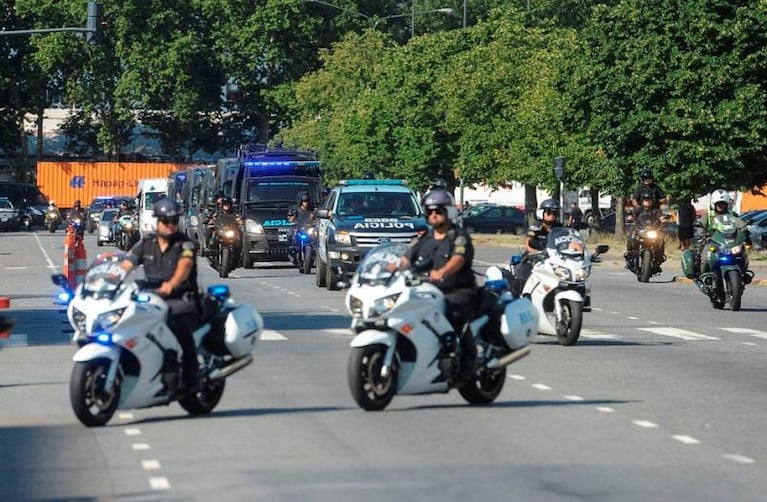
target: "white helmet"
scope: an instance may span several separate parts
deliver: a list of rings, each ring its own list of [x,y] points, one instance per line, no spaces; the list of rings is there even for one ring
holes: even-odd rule
[[[720,202],[725,202],[729,206],[731,199],[727,191],[723,189],[718,189],[711,193],[711,201],[710,203],[711,209],[714,209],[716,204]]]

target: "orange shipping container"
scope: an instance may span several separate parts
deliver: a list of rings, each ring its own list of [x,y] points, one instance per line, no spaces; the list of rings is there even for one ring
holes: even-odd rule
[[[37,183],[44,195],[61,207],[72,207],[75,200],[80,200],[85,207],[97,196],[136,196],[138,179],[168,177],[171,172],[185,169],[189,166],[184,164],[163,163],[99,162],[37,162]]]

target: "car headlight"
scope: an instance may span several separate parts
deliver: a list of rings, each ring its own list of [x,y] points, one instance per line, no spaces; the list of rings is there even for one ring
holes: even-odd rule
[[[253,220],[247,218],[245,228],[247,233],[260,234],[264,234],[263,228],[260,224]]]
[[[340,244],[350,246],[352,245],[352,239],[351,235],[347,232],[336,232],[335,237],[336,241]]]
[[[190,225],[194,227],[195,227],[199,225],[199,219],[198,217],[193,215],[193,216],[190,217]]]
[[[567,268],[558,266],[554,268],[554,272],[557,277],[561,280],[566,281],[570,280],[570,272]]]
[[[590,276],[591,267],[582,267],[584,268],[577,269],[574,273],[574,277],[576,281],[582,281],[586,279]]]
[[[72,316],[75,329],[80,332],[85,332],[86,328],[86,316],[84,313],[73,307],[73,316]]]
[[[371,317],[377,317],[382,315],[391,310],[395,305],[399,296],[399,293],[393,295],[376,300],[371,308],[371,312],[370,313]]]
[[[101,330],[108,330],[115,326],[120,320],[126,308],[122,308],[108,312],[102,314],[97,317],[96,322],[94,328],[98,327]]]

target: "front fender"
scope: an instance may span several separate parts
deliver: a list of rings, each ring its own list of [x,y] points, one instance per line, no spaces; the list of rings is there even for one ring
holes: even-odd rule
[[[582,303],[584,300],[583,296],[577,291],[573,290],[567,290],[561,291],[556,293],[554,299],[557,304],[564,300],[568,300],[576,302]]]
[[[101,359],[105,358],[110,360],[113,362],[118,362],[120,357],[120,351],[118,346],[112,345],[108,346],[97,343],[88,343],[77,351],[73,357],[73,361],[78,362],[83,362],[96,359]]]
[[[396,344],[396,334],[390,332],[368,329],[356,335],[352,340],[350,344],[351,347],[356,348],[379,344],[383,344],[390,348]]]

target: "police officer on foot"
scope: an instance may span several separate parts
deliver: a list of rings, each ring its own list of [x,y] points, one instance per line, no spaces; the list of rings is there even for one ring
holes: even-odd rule
[[[461,378],[468,378],[474,373],[477,353],[471,334],[464,327],[474,313],[474,300],[477,286],[472,267],[474,250],[470,237],[466,231],[458,227],[449,219],[448,210],[452,202],[448,194],[442,190],[433,190],[424,199],[424,205],[431,230],[413,240],[404,265],[429,259],[432,263],[432,268],[429,273],[429,280],[444,293],[447,307],[447,317],[460,339],[461,347]]]
[[[195,243],[178,230],[180,210],[179,204],[168,198],[163,198],[155,202],[152,213],[158,220],[156,234],[150,234],[141,240],[129,251],[127,260],[122,263],[126,271],[143,264],[146,278],[162,280],[161,286],[155,291],[164,298],[169,307],[169,324],[182,349],[184,391],[192,391],[198,388],[198,362],[195,344],[192,335],[197,323],[198,292]]]

